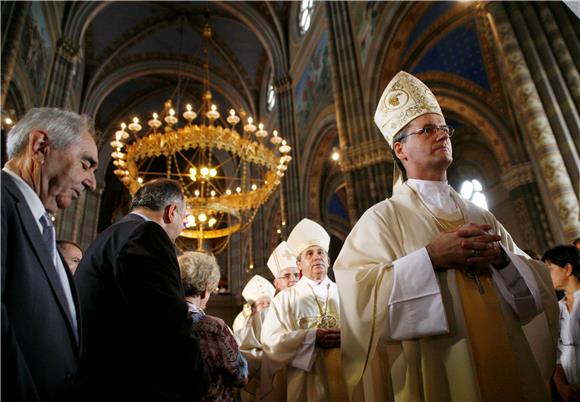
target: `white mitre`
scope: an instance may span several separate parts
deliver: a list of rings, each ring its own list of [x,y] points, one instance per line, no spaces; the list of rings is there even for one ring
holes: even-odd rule
[[[275,279],[281,277],[281,270],[291,267],[297,267],[296,256],[292,254],[288,246],[287,242],[282,241],[274,250],[270,256],[267,265],[270,270],[274,276]]]
[[[298,257],[306,248],[313,246],[318,246],[322,248],[328,253],[330,237],[324,228],[316,222],[305,218],[296,225],[288,237],[287,242],[291,252]]]
[[[376,110],[374,118],[375,123],[391,147],[393,146],[393,139],[396,134],[410,122],[420,116],[432,113],[443,116],[441,109],[436,98],[429,88],[421,81],[412,75],[404,71],[401,71],[394,76],[385,89],[381,97]]]
[[[246,285],[242,291],[242,295],[247,302],[250,303],[254,302],[258,299],[263,296],[267,296],[273,298],[276,291],[273,285],[266,279],[259,275],[254,275]]]

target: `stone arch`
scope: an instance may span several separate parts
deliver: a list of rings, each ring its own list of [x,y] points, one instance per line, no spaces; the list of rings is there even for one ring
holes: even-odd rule
[[[152,60],[154,61],[134,62],[136,63],[126,65],[110,74],[102,80],[92,93],[88,95],[83,106],[83,112],[95,117],[102,101],[116,88],[126,82],[136,78],[155,74],[174,75],[179,72],[179,62],[175,60]],[[239,95],[237,90],[231,86],[228,82],[213,73],[210,79],[211,89],[218,90],[231,104],[240,105],[255,114],[253,104],[249,103]],[[191,71],[182,72],[183,76],[198,80],[199,81],[203,80],[203,69],[197,66]]]

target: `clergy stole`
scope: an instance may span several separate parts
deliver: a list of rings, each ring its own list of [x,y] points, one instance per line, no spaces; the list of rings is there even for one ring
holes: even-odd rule
[[[489,268],[480,268],[469,267],[455,270],[457,283],[463,308],[465,322],[468,333],[478,383],[482,401],[524,401],[514,353],[508,337],[507,329]],[[437,225],[442,232],[453,231],[463,224],[465,220],[452,221],[436,219]],[[478,277],[479,281],[474,280]]]
[[[329,393],[327,396],[327,401],[338,402],[349,402],[346,386],[343,377],[341,359],[341,348],[324,349],[320,348],[317,352],[322,354],[326,375],[325,379]],[[324,310],[322,309],[321,305],[316,296],[312,294],[317,304],[320,316],[306,321],[310,321],[315,320],[307,326],[311,325],[315,328],[336,328],[340,325],[336,318],[339,312],[331,311],[327,316],[328,305],[330,302],[328,299],[322,303]]]

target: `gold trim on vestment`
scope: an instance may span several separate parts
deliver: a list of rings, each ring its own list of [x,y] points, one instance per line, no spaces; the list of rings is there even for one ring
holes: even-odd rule
[[[512,347],[509,341],[508,334],[496,291],[489,268],[477,270],[484,292],[480,293],[476,282],[468,276],[465,269],[456,269],[456,279],[464,314],[465,324],[467,330],[481,397],[481,401],[520,401],[524,400],[519,380],[518,369]],[[456,229],[465,222],[438,220],[438,227],[443,230]]]

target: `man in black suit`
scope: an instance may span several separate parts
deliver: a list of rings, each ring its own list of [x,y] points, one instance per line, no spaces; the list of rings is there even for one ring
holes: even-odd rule
[[[1,290],[2,304],[1,323],[2,354],[1,401],[70,401],[76,399],[78,387],[76,383],[81,338],[80,331],[80,314],[77,295],[71,274],[56,249],[54,226],[48,214],[67,207],[86,189],[94,190],[98,155],[92,122],[87,116],[51,108],[31,109],[7,134],[7,148],[8,160],[1,174]]]
[[[159,179],[145,183],[137,192],[131,204],[131,213],[104,231],[88,249],[75,274],[83,312],[83,328],[85,335],[81,368],[82,386],[86,400],[97,401],[107,400],[186,401],[197,401],[207,390],[209,378],[200,353],[199,339],[190,332],[191,324],[186,304],[173,242],[183,229],[185,209],[182,186],[174,180]]]

